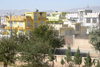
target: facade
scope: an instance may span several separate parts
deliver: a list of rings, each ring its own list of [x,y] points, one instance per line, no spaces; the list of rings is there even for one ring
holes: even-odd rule
[[[71,45],[74,43],[74,35],[78,35],[81,34],[81,24],[79,23],[73,22],[75,21],[65,20],[61,28],[60,29],[60,36],[64,37],[66,44]]]
[[[52,23],[57,24],[58,22],[58,24],[63,22],[63,19],[66,19],[65,15],[66,17],[66,12],[52,12],[48,17],[47,15],[48,21],[47,19],[47,23]]]
[[[5,16],[1,16],[0,19],[0,24],[2,25],[6,25],[7,23],[5,19],[7,18]]]
[[[31,31],[35,29],[33,28],[35,28],[42,24],[45,24],[47,19],[46,18],[46,12],[27,12],[26,11],[25,16],[10,16],[6,17],[7,25],[5,28],[7,30],[7,34],[15,33],[20,34],[18,33],[27,34]]]
[[[76,34],[80,34],[81,32],[81,23],[79,23],[75,21],[67,19],[66,18],[66,13],[64,12],[53,12],[49,15],[51,16],[47,16],[49,23],[50,21],[49,25],[54,27],[58,32],[60,36],[64,36]],[[75,13],[74,16],[76,17]],[[59,22],[57,21],[62,20]],[[47,21],[47,23],[48,23],[48,22]]]
[[[66,18],[69,20],[81,23],[81,26],[88,28],[87,29],[86,33],[89,34],[90,30],[91,32],[94,28],[98,29],[96,28],[100,28],[100,13],[95,13],[91,11],[93,10],[88,10],[82,9],[84,10],[78,10],[78,12],[76,13],[72,13],[66,14]]]
[[[81,23],[77,23],[72,21],[67,20],[65,21],[64,22],[62,26],[62,28],[60,28],[61,37],[62,36],[68,36],[76,34],[77,36],[77,34],[81,34]]]

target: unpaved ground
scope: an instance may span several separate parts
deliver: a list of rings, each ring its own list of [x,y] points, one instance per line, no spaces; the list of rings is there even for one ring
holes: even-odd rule
[[[66,56],[62,55],[55,55],[57,56],[57,60],[53,61],[55,62],[54,67],[62,67],[61,63],[61,59],[65,59],[63,58]],[[82,67],[84,66],[84,56],[82,59],[82,64],[79,66]],[[68,63],[64,60],[65,61],[65,65],[64,63],[63,67],[68,67]],[[73,62],[73,67],[79,67],[77,64],[76,66]],[[93,64],[92,67],[95,67]],[[52,65],[52,61],[50,64]]]
[[[73,50],[77,50],[78,47],[82,53],[83,52],[88,53],[89,52],[90,53],[92,57],[98,57],[99,56],[98,53],[99,55],[98,51],[96,51],[94,47],[93,48],[92,44],[89,43],[89,39],[74,39],[74,43],[75,44],[71,45],[71,49]],[[65,45],[64,48],[67,48],[67,45]]]

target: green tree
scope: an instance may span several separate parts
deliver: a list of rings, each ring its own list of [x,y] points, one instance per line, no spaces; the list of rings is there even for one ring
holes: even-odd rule
[[[100,67],[100,63],[98,59],[96,67]]]
[[[92,60],[89,53],[88,54],[86,58],[85,57],[85,62],[84,62],[86,67],[91,67],[92,65]]]
[[[59,37],[59,33],[57,33],[57,32],[52,26],[46,25],[40,25],[39,27],[35,28],[31,35],[33,35],[37,37],[37,38],[41,38],[44,42],[48,42],[48,45],[54,50],[53,54],[55,54],[56,48],[62,47],[64,43],[64,39],[62,39]]]
[[[45,59],[46,55],[48,52],[48,48],[51,48],[49,47],[47,42],[45,42],[39,38],[37,38],[34,36],[32,36],[32,38],[25,35],[22,35],[16,39],[18,39],[18,43],[21,45],[19,45],[20,51],[19,51],[21,55],[20,59],[19,57],[20,60],[28,63],[28,66],[35,67],[40,67],[38,66],[44,67],[42,66],[46,65]]]
[[[82,64],[82,59],[79,48],[78,47],[76,54],[75,52],[74,61],[76,65],[77,63],[80,67],[81,62]]]
[[[39,38],[43,39],[43,41],[48,41],[49,45],[50,46],[55,49],[55,48],[59,48],[60,47],[64,44],[64,40],[60,38],[58,33],[57,32],[53,27],[47,25],[43,25],[39,26],[37,29],[36,27],[32,33],[34,35]]]
[[[0,41],[0,61],[3,62],[4,62],[4,67],[7,67],[9,63],[14,63],[16,59],[16,56],[15,56],[17,52],[17,47],[16,43],[13,38],[2,38]]]
[[[61,39],[53,28],[47,25],[43,25],[41,26],[40,26],[36,28],[31,32],[30,33],[29,35],[20,35],[15,38],[15,40],[16,40],[19,47],[19,50],[18,48],[20,55],[21,53],[21,57],[20,57],[22,61],[29,63],[28,64],[28,65],[32,65],[32,67],[35,66],[36,67],[44,65],[46,62],[44,62],[47,55],[51,57],[51,60],[54,60],[55,49],[61,47],[62,45],[63,43],[64,45],[64,41]],[[52,52],[53,56],[49,55],[49,50],[50,52],[53,48],[54,49],[53,53],[54,52],[53,54]]]
[[[72,54],[71,56],[71,49],[69,45],[68,50],[66,50],[66,55],[65,59],[67,62],[68,64],[71,60],[72,62],[72,56],[71,58]]]
[[[52,67],[54,67],[54,63],[55,57],[51,50],[50,49],[48,56],[49,54],[49,60],[52,61]]]
[[[63,59],[61,61],[62,67],[63,67],[63,66],[65,63]]]
[[[94,31],[90,32],[89,36],[90,42],[95,48],[96,49],[100,51],[100,29],[96,30],[92,30]]]
[[[49,47],[52,48],[53,51],[53,55],[55,54],[56,51],[56,48],[62,47],[64,43],[64,40],[59,37],[59,33],[57,33],[57,31],[52,26],[49,26],[49,25],[40,25],[40,26],[34,29],[34,31],[32,33],[30,33],[32,38],[33,38],[32,36],[36,36],[38,38],[42,39],[44,42],[48,42]],[[53,60],[55,60],[53,59]],[[49,55],[50,56],[50,55]],[[54,57],[54,56],[53,56]],[[53,62],[54,62],[54,61]]]

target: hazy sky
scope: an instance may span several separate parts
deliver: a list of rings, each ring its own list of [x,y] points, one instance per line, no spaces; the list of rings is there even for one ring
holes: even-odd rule
[[[51,10],[49,9],[58,10],[63,10],[75,8],[80,8],[90,6],[100,6],[100,0],[0,0],[0,9],[24,9],[35,10],[37,8],[41,10]]]

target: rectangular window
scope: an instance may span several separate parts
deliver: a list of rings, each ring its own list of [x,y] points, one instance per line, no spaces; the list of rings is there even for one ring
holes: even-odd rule
[[[19,22],[19,27],[23,27],[23,22]]]
[[[28,27],[32,26],[31,25],[30,21],[28,21],[27,24]]]
[[[12,22],[9,22],[9,27],[12,27],[13,26]]]
[[[40,24],[44,24],[44,21],[40,21]]]
[[[38,27],[38,23],[35,22],[34,25],[35,28]]]
[[[24,32],[25,31],[21,30],[20,29],[19,34],[24,34]]]
[[[15,21],[12,23],[17,24],[17,22]]]
[[[93,18],[92,20],[94,21],[91,22],[96,23],[97,23],[97,18]]]
[[[72,30],[66,30],[65,33],[65,35],[72,35]]]
[[[89,19],[88,17],[86,20],[87,23],[90,23],[91,21],[90,17]]]
[[[79,24],[77,24],[76,27],[76,31],[79,31]]]
[[[34,21],[37,21],[38,19],[38,14],[36,13],[34,13]]]

